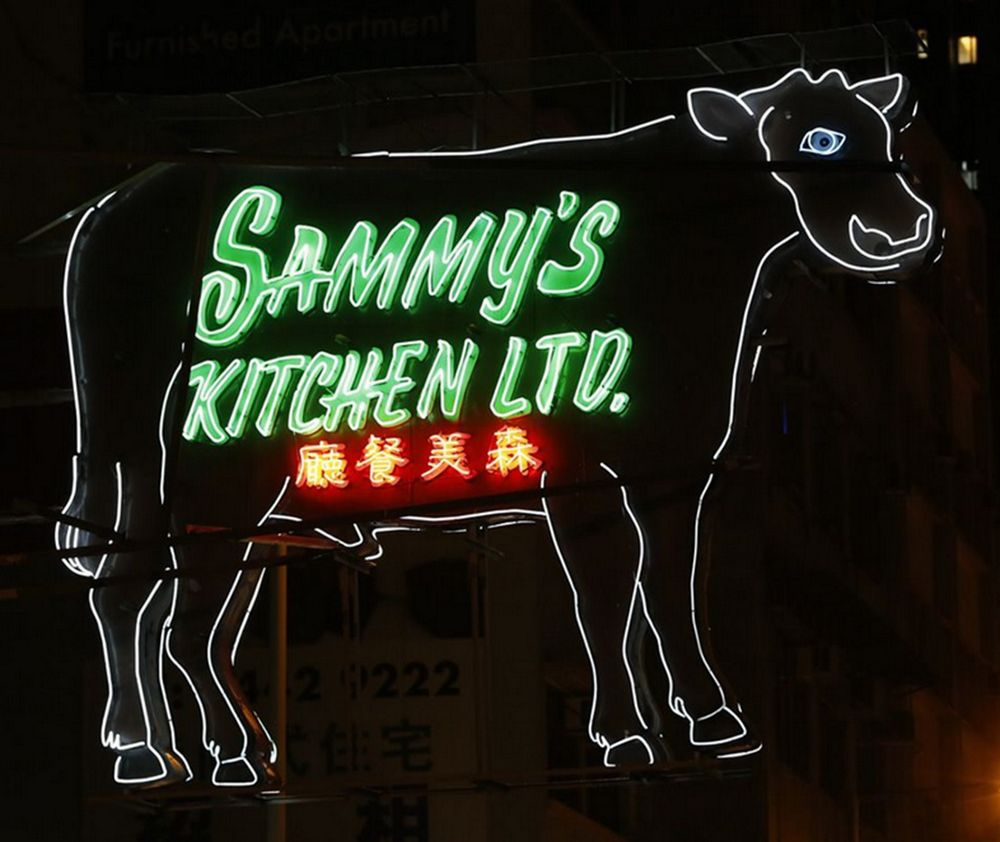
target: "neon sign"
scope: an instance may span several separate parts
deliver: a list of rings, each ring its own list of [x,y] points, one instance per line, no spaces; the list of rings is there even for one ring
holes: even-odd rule
[[[503,478],[515,470],[526,476],[537,471],[542,467],[542,460],[536,456],[538,449],[528,438],[526,431],[520,427],[506,426],[495,433],[495,446],[488,451],[489,461],[486,465],[486,471],[493,473],[499,473]]]
[[[421,478],[426,481],[430,481],[449,471],[453,471],[466,480],[471,479],[476,473],[469,465],[466,450],[466,443],[470,436],[466,433],[459,432],[444,434],[434,434],[430,436],[431,448],[427,469],[421,474]]]
[[[348,463],[344,453],[345,444],[339,443],[327,443],[321,440],[318,444],[303,446],[299,451],[299,463],[295,486],[325,489],[331,487],[343,489],[349,485],[347,474]]]
[[[529,225],[524,212],[509,208],[497,233],[496,216],[484,210],[474,217],[456,244],[456,216],[444,215],[431,228],[406,272],[421,226],[409,217],[398,222],[379,244],[376,225],[364,220],[356,222],[331,261],[327,258],[328,238],[319,228],[298,224],[280,275],[270,276],[271,254],[248,240],[273,235],[281,217],[282,197],[278,191],[258,185],[243,190],[227,205],[214,236],[213,259],[241,273],[215,269],[204,275],[196,336],[205,345],[219,348],[241,344],[264,315],[279,320],[290,309],[302,316],[318,310],[333,315],[341,308],[413,311],[424,294],[461,306],[476,283],[478,270],[485,262],[487,288],[476,314],[493,326],[506,327],[521,311],[529,285],[545,296],[564,298],[587,295],[598,282],[604,263],[604,242],[619,228],[620,207],[606,198],[595,201],[583,212],[568,238],[568,249],[577,259],[567,266],[550,257],[537,267],[554,221],[568,222],[578,213],[580,196],[561,190],[558,209],[537,208]],[[187,440],[224,444],[256,430],[259,435],[335,433],[344,425],[357,432],[370,422],[387,429],[407,423],[415,412],[422,421],[436,415],[451,421],[460,419],[467,390],[479,364],[480,346],[468,338],[459,349],[442,337],[433,348],[423,339],[396,341],[390,349],[286,355],[270,358],[202,359],[190,369],[193,395],[182,433]],[[571,402],[583,413],[625,411],[631,396],[614,390],[628,367],[633,340],[625,329],[547,333],[533,342],[533,351],[546,353],[544,369],[535,391],[535,404],[517,389],[529,350],[529,339],[511,335],[500,369],[480,373],[495,383],[489,410],[502,419],[555,412],[571,352],[580,351],[582,363]]]
[[[355,350],[343,354],[287,355],[267,360],[235,358],[226,364],[209,359],[191,366],[192,398],[183,429],[185,439],[222,444],[254,431],[266,438],[285,431],[303,435],[337,432],[345,426],[357,432],[371,422],[385,429],[408,423],[414,413],[423,421],[438,415],[452,421],[462,418],[462,408],[479,354],[477,343],[466,339],[456,366],[454,346],[439,338],[435,355],[423,369],[420,383],[409,372],[427,359],[429,345],[423,339],[395,343],[387,357],[380,348],[372,348],[364,357]],[[609,331],[545,335],[536,340],[535,349],[546,351],[544,370],[534,394],[536,403],[518,391],[529,345],[523,337],[511,336],[495,382],[489,409],[495,417],[505,419],[528,415],[536,408],[543,415],[552,415],[557,407],[558,388],[565,378],[570,350],[586,349],[571,402],[584,414],[606,410],[613,414],[623,413],[631,397],[616,390],[632,356],[632,338],[623,328]],[[412,407],[399,404],[408,394]]]
[[[531,280],[543,296],[576,296],[584,294],[598,281],[605,260],[602,243],[619,227],[620,209],[612,200],[600,199],[587,208],[569,235],[569,248],[577,259],[568,267],[551,258],[535,268],[556,220],[567,223],[576,215],[580,196],[570,191],[561,191],[558,213],[540,206],[530,216],[517,208],[508,208],[498,229],[496,216],[487,210],[475,215],[456,244],[457,217],[448,213],[434,223],[417,250],[421,224],[408,216],[398,221],[379,243],[377,226],[365,219],[355,223],[332,259],[328,259],[328,237],[320,228],[295,224],[295,238],[280,274],[270,276],[271,256],[259,246],[243,241],[248,233],[262,238],[273,233],[281,217],[282,195],[267,186],[246,187],[228,204],[214,236],[214,261],[230,268],[213,270],[205,276],[198,314],[197,339],[210,346],[228,346],[242,341],[264,314],[279,318],[292,298],[300,315],[319,310],[332,315],[346,306],[362,310],[373,304],[380,311],[415,310],[423,294],[462,305],[485,258],[488,282],[495,290],[483,296],[477,313],[486,321],[499,327],[509,324],[520,311]],[[417,254],[407,275],[405,270],[415,249]]]
[[[400,479],[396,472],[397,468],[408,464],[410,460],[403,455],[403,444],[401,439],[397,437],[389,437],[383,438],[372,434],[365,445],[362,457],[355,465],[358,470],[367,469],[369,480],[372,486],[394,485],[398,483]]]
[[[346,489],[351,483],[352,474],[363,477],[374,488],[396,485],[407,473],[402,469],[411,463],[401,438],[371,434],[364,444],[359,457],[352,467],[347,451],[347,445],[341,442],[328,443],[324,441],[299,447],[295,486],[316,489]],[[537,447],[523,428],[505,425],[493,433],[482,470],[505,478],[514,471],[526,477],[537,472],[543,464]],[[465,480],[473,479],[479,472],[471,466],[466,448],[472,434],[461,432],[429,435],[425,469],[418,476],[426,483],[443,476],[455,475]]]
[[[724,471],[746,416],[749,391],[765,359],[762,342],[795,260],[879,284],[891,283],[940,257],[938,215],[892,166],[897,121],[913,117],[898,74],[850,84],[838,70],[815,77],[796,69],[772,84],[735,93],[712,87],[688,91],[686,117],[669,115],[612,135],[553,139],[470,153],[375,153],[375,169],[223,168],[199,291],[191,296],[190,255],[173,256],[174,230],[196,240],[191,199],[209,195],[195,169],[176,168],[105,198],[85,212],[73,236],[63,281],[78,427],[71,494],[55,539],[73,573],[112,581],[90,593],[109,683],[100,739],[115,756],[115,780],[134,787],[189,779],[192,767],[179,751],[163,686],[164,664],[173,663],[193,690],[215,786],[274,787],[277,746],[237,682],[232,665],[263,580],[256,542],[196,547],[175,538],[186,523],[243,528],[246,510],[272,532],[304,531],[364,561],[383,557],[383,535],[543,523],[568,582],[574,615],[594,683],[587,731],[607,765],[656,762],[669,756],[664,719],[680,719],[690,748],[731,759],[761,750],[746,714],[712,654],[702,602]],[[741,180],[729,170],[640,169],[638,174],[600,165],[621,158],[627,146],[632,162],[653,162],[677,148],[798,164]],[[703,465],[703,479],[663,517],[641,478],[677,476]],[[162,540],[169,553],[130,553],[79,524]],[[137,300],[128,249],[161,256],[143,280],[150,302]],[[386,511],[378,522],[318,522],[315,512]],[[249,563],[233,577],[200,576],[205,562]],[[435,167],[407,167],[406,189],[393,158],[434,159]],[[215,476],[253,476],[245,487],[220,493]],[[528,497],[526,505],[490,505],[491,495],[514,493]],[[834,160],[878,164],[878,172],[829,166]],[[506,159],[503,169],[474,166],[489,157]],[[648,681],[647,660],[655,662],[661,681]],[[140,224],[158,213],[164,225]]]

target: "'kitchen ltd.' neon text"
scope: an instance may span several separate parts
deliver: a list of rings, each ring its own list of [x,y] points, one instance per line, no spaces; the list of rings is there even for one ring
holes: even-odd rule
[[[261,247],[275,230],[281,214],[282,196],[270,187],[254,186],[240,191],[223,212],[213,240],[214,260],[228,269],[213,269],[204,276],[198,308],[197,337],[205,346],[224,347],[242,343],[264,314],[279,320],[293,305],[300,314],[337,312],[341,308],[414,311],[427,296],[462,306],[483,263],[489,285],[477,309],[482,319],[503,331],[518,314],[530,285],[549,298],[579,297],[594,289],[604,266],[603,242],[615,232],[621,216],[618,204],[601,198],[582,210],[578,193],[561,191],[557,208],[536,207],[530,218],[523,210],[506,209],[502,224],[487,210],[477,214],[457,239],[458,223],[454,215],[441,216],[419,243],[420,224],[404,217],[381,240],[373,222],[356,221],[333,258],[325,232],[309,225],[295,225],[293,240],[279,274],[272,276],[270,255]],[[256,430],[264,438],[284,432],[308,436],[335,432],[344,425],[357,432],[371,420],[384,428],[397,427],[413,418],[459,420],[473,372],[482,368],[493,385],[488,409],[495,418],[508,419],[533,413],[552,414],[564,393],[578,411],[624,413],[631,396],[615,389],[628,367],[633,339],[622,327],[607,331],[567,331],[545,335],[534,341],[511,334],[501,364],[480,361],[480,344],[467,337],[460,345],[444,339],[397,341],[390,348],[286,355],[273,358],[203,359],[192,366],[190,377],[191,400],[183,430],[184,438],[222,444]],[[572,224],[563,248],[571,260],[541,259],[555,221]],[[537,384],[520,382],[527,354],[534,354],[544,368]]]

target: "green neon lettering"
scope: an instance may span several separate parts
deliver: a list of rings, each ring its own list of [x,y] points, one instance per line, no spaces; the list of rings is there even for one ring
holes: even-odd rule
[[[439,407],[444,418],[454,422],[459,418],[469,382],[479,354],[479,347],[472,339],[464,339],[461,357],[457,369],[455,367],[453,346],[449,342],[439,339],[437,343],[437,352],[431,366],[418,400],[417,415],[425,420],[431,417],[435,400],[435,394],[439,394]]]
[[[318,387],[329,387],[336,381],[343,363],[343,357],[319,351],[309,362],[298,383],[292,398],[288,419],[288,427],[291,432],[303,435],[312,435],[322,428],[323,418],[322,414],[306,419],[305,415],[308,410],[313,390]]]
[[[532,407],[530,401],[522,396],[515,398],[512,394],[519,380],[527,347],[527,341],[520,337],[513,336],[509,338],[507,352],[500,375],[497,381],[490,404],[490,408],[494,415],[503,419],[525,415],[531,412]]]
[[[347,419],[349,428],[356,431],[363,427],[366,421],[370,402],[380,396],[379,377],[383,360],[383,355],[380,349],[373,348],[368,353],[364,367],[360,372],[360,354],[353,350],[346,354],[337,387],[333,393],[319,398],[326,411],[323,422],[323,429],[328,432],[334,432],[340,427],[345,410],[349,410]]]
[[[339,304],[343,288],[349,276],[349,301],[354,308],[366,307],[377,287],[376,306],[381,310],[388,310],[393,304],[398,284],[419,230],[419,225],[414,219],[404,218],[393,227],[376,252],[371,254],[379,232],[373,223],[366,221],[357,222],[335,258],[331,273],[331,285],[324,304],[324,310],[329,313],[335,312]]]
[[[263,366],[264,371],[273,375],[270,386],[256,421],[256,426],[261,435],[267,437],[271,436],[274,432],[279,411],[285,400],[293,378],[296,371],[304,369],[309,358],[303,355],[288,355],[271,359],[265,362]]]
[[[304,315],[315,308],[319,285],[330,281],[329,273],[325,272],[322,266],[327,251],[327,238],[324,232],[314,227],[305,225],[296,225],[294,242],[290,250],[280,277],[269,281],[273,291],[266,308],[271,316],[278,316],[283,308],[287,294],[293,290],[297,290],[297,310]]]
[[[560,201],[557,213],[558,218],[562,221],[567,221],[574,215],[579,205],[579,195],[571,191],[560,191]]]
[[[203,361],[191,367],[189,385],[196,388],[183,429],[184,438],[194,442],[202,432],[213,444],[222,444],[229,440],[219,418],[217,402],[229,388],[244,369],[245,363],[242,359],[233,359],[220,374],[220,363],[213,360]]]
[[[491,252],[488,264],[488,275],[490,283],[502,293],[498,302],[490,298],[483,299],[479,313],[487,320],[496,325],[506,325],[512,320],[519,310],[535,260],[547,237],[553,220],[552,210],[541,208],[536,208],[526,234],[521,238],[527,216],[523,211],[512,209],[507,211],[498,237]],[[520,243],[515,256],[511,258],[511,253],[520,238]]]
[[[258,186],[244,189],[230,203],[223,215],[214,237],[213,254],[217,262],[240,269],[246,278],[241,280],[229,272],[216,270],[204,275],[199,304],[196,334],[198,339],[212,346],[226,346],[235,343],[250,329],[259,315],[261,305],[269,292],[265,285],[268,277],[268,257],[262,249],[239,242],[244,226],[252,233],[261,236],[271,233],[280,214],[281,195],[269,188]],[[247,223],[246,218],[252,207],[252,215]]]
[[[576,296],[588,292],[600,277],[604,263],[604,241],[616,231],[620,220],[620,206],[607,199],[598,200],[579,217],[567,244],[576,261],[567,266],[551,258],[535,270],[556,218],[565,223],[578,216],[581,196],[572,191],[560,191],[557,210],[536,206],[529,221],[527,212],[512,208],[505,210],[502,226],[488,210],[479,212],[460,235],[455,215],[442,215],[423,239],[409,273],[404,276],[420,235],[420,226],[413,218],[403,217],[381,240],[376,225],[368,220],[355,221],[328,268],[326,262],[330,247],[326,232],[309,225],[295,225],[293,241],[277,277],[269,276],[269,257],[263,242],[254,244],[245,240],[271,236],[280,217],[283,202],[279,192],[263,186],[253,186],[239,192],[223,212],[213,239],[213,257],[220,266],[204,274],[195,330],[198,339],[212,346],[229,346],[241,340],[265,311],[272,317],[280,317],[290,296],[295,296],[298,313],[306,314],[320,307],[329,314],[338,311],[346,294],[348,306],[361,310],[371,304],[386,312],[399,300],[404,310],[417,309],[422,296],[441,298],[447,293],[449,303],[463,305],[485,261],[487,279],[495,292],[479,301],[479,315],[493,325],[506,326],[520,313],[531,277],[537,277],[537,289],[546,296]],[[243,405],[254,398],[258,372],[254,372],[237,414],[230,420],[235,430],[245,426]]]
[[[546,415],[551,414],[562,378],[565,364],[571,349],[583,347],[585,343],[585,335],[581,332],[565,332],[544,336],[538,339],[535,344],[538,349],[547,351],[547,355],[545,369],[536,393],[536,405],[539,411]]]
[[[544,263],[538,275],[537,287],[543,294],[553,296],[581,296],[591,289],[600,276],[604,262],[604,251],[595,241],[596,235],[607,239],[616,229],[620,219],[620,209],[618,205],[603,198],[590,207],[580,219],[570,238],[569,246],[578,259],[573,265],[565,266],[551,259]]]
[[[496,225],[496,216],[487,212],[481,212],[470,224],[458,242],[454,244],[456,218],[450,214],[442,217],[427,236],[410,273],[401,298],[402,306],[409,310],[414,309],[422,289],[426,288],[427,293],[434,297],[440,297],[451,282],[448,298],[453,303],[460,303],[464,300],[473,278],[480,265]]]
[[[380,391],[373,413],[373,418],[378,425],[384,427],[393,427],[405,423],[411,416],[411,412],[404,407],[393,408],[393,403],[399,395],[411,391],[417,383],[414,379],[405,374],[406,368],[412,360],[424,360],[428,351],[428,345],[423,339],[394,343],[389,364],[385,376],[379,385]]]
[[[584,412],[594,412],[608,399],[624,372],[630,357],[632,345],[631,336],[623,329],[617,328],[607,332],[592,330],[588,351],[574,397],[574,404]],[[624,411],[628,401],[627,396],[619,397],[616,394],[614,402],[616,412]],[[604,359],[614,344],[613,356],[609,362]]]
[[[227,425],[226,432],[230,438],[240,438],[244,435],[252,409],[256,405],[265,370],[263,360],[253,358],[248,361],[246,373]]]

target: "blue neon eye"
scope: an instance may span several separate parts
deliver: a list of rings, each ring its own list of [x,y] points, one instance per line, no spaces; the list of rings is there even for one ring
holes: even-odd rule
[[[830,156],[840,150],[846,140],[846,136],[842,133],[834,130],[821,127],[817,127],[807,131],[800,142],[799,151],[822,156]]]

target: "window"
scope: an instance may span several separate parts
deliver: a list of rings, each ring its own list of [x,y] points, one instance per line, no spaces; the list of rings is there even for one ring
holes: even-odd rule
[[[978,166],[977,162],[961,161],[961,175],[965,183],[970,190],[978,190]]]
[[[957,38],[956,60],[959,65],[968,65],[977,63],[978,55],[978,40],[976,35],[962,35]]]

